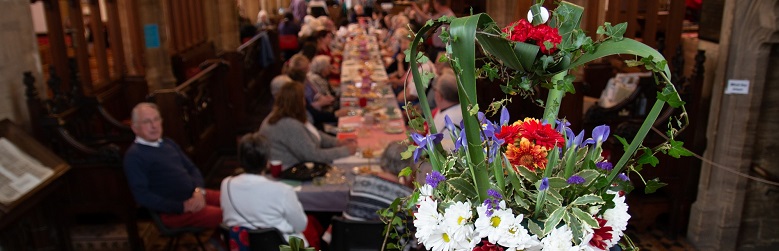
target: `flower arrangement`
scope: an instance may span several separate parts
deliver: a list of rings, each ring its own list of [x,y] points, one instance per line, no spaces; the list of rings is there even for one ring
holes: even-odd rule
[[[435,128],[426,128],[424,124],[433,124],[425,93],[419,92],[422,116],[408,122],[418,133],[411,133],[410,138],[415,142],[404,155],[417,161],[428,160],[435,170],[427,176],[426,185],[419,185],[411,197],[397,201],[381,213],[393,225],[413,224],[416,230],[413,236],[429,250],[606,250],[618,244],[629,249],[633,244],[623,236],[630,218],[625,198],[632,189],[627,173],[636,173],[646,185],[645,192],[651,192],[664,185],[656,179],[646,181],[639,173],[643,164],[656,165],[658,161],[655,155],[662,152],[678,158],[690,154],[674,137],[688,122],[682,101],[670,80],[670,72],[662,55],[652,48],[634,40],[622,37],[627,24],[613,25],[606,23],[598,29],[599,38],[595,41],[578,28],[583,8],[563,1],[554,11],[548,11],[538,3],[532,7],[527,20],[521,20],[501,29],[486,13],[459,18],[444,17],[429,21],[418,32],[408,53],[417,57],[410,61],[416,89],[425,89],[430,77],[418,73],[417,64],[429,60],[415,49],[427,32],[448,24],[441,37],[447,44],[447,59],[456,74],[464,122],[457,125],[446,118],[447,135],[436,132]],[[614,54],[631,54],[641,58],[626,62],[632,66],[642,66],[654,72],[656,84],[663,86],[658,98],[638,132],[631,141],[615,136],[625,146],[625,153],[615,164],[601,157],[603,143],[610,137],[610,128],[605,125],[594,128],[592,132],[573,132],[566,120],[556,118],[561,101],[566,92],[574,92],[573,78],[568,71],[595,59]],[[512,123],[502,101],[494,102],[485,111],[481,111],[476,100],[475,82],[477,78],[502,78],[506,84],[500,87],[509,95],[531,93],[535,87],[549,88],[543,118],[523,118]],[[643,140],[666,103],[682,111],[667,133],[668,142],[653,148],[642,146]],[[482,68],[475,68],[475,51],[477,42],[488,59]],[[456,144],[453,151],[443,150],[439,142],[447,136]],[[397,238],[402,234],[388,227],[387,236]],[[499,121],[490,121],[484,113],[499,114]],[[401,212],[414,217],[407,220],[400,216]],[[399,248],[398,244],[390,243],[387,248]],[[400,175],[409,175],[409,169]]]

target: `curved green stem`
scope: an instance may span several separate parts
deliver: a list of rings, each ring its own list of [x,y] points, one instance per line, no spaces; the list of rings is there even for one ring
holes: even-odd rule
[[[554,127],[559,111],[562,99],[565,93],[562,86],[558,82],[563,80],[567,74],[567,70],[553,75],[551,81],[554,88],[549,89],[549,91],[546,103],[546,107],[544,111],[543,119]]]

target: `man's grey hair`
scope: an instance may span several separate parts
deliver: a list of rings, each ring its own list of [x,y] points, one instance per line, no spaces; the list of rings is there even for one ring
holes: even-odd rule
[[[293,80],[287,75],[282,74],[273,78],[270,84],[271,86],[271,91],[272,97],[276,98],[276,97],[278,93],[281,89],[281,87],[288,83],[293,82]]]
[[[441,97],[450,102],[459,103],[459,99],[456,78],[453,74],[444,73],[436,78],[435,82],[436,88],[436,92],[440,93]]]
[[[317,55],[319,56],[315,56],[312,60],[309,68],[309,72],[320,74],[328,67],[332,67],[330,62],[331,60],[329,56],[323,55]]]
[[[147,107],[151,108],[155,110],[159,113],[159,108],[155,103],[147,102],[140,102],[142,103],[138,103],[133,109],[131,113],[131,121],[134,125],[137,122],[138,112],[142,107]]]
[[[388,144],[383,153],[381,157],[381,165],[384,170],[394,175],[398,175],[404,168],[409,166],[413,166],[413,159],[409,158],[404,160],[401,156],[401,153],[407,150],[407,144],[405,144],[401,141],[395,141]]]

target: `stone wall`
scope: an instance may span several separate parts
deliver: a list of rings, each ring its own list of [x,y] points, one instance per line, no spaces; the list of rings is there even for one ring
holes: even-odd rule
[[[28,121],[28,114],[24,92],[24,86],[22,82],[23,72],[32,71],[37,80],[37,84],[40,91],[43,84],[40,67],[40,61],[36,39],[34,32],[29,0],[0,0],[0,48],[0,119],[7,118],[24,128],[29,128]]]
[[[779,250],[779,209],[779,187],[772,186],[756,182],[750,181],[746,188],[744,207],[742,218],[741,231],[739,232],[737,250]],[[755,143],[755,153],[753,159],[753,168],[763,170],[770,176],[779,177],[779,163],[777,159],[779,148],[779,117],[775,116],[779,111],[779,88],[766,88],[763,93],[763,100],[757,127],[758,136]],[[773,44],[767,70],[766,83],[779,84],[779,46]],[[752,171],[752,175],[763,176],[760,171],[756,172]]]

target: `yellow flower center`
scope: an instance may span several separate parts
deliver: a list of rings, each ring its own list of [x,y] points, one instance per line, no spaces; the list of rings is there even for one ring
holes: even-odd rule
[[[449,234],[443,233],[442,238],[444,241],[448,243],[449,241],[450,243],[450,239],[448,235]]]
[[[492,216],[490,222],[491,220],[491,226],[494,227],[498,227],[501,221],[502,220],[498,217],[496,216]]]
[[[516,228],[513,227],[509,229],[509,233],[511,234],[515,234],[516,232]]]
[[[462,223],[464,219],[462,216],[459,216],[457,222],[458,225],[462,225]]]

